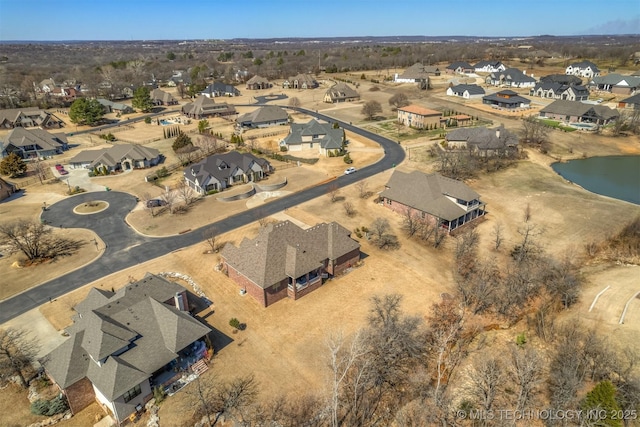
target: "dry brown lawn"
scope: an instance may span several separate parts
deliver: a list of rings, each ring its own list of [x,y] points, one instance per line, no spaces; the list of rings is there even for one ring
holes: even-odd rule
[[[10,383],[6,388],[0,389],[0,424],[4,427],[23,427],[32,423],[39,422],[48,417],[33,415],[30,411],[30,404],[27,398],[27,391],[19,386]]]

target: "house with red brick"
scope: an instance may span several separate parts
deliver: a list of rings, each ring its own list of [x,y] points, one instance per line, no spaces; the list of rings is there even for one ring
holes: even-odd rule
[[[221,253],[223,270],[241,289],[252,297],[264,308],[286,297],[296,300],[322,286],[325,279],[342,274],[360,260],[360,244],[350,237],[351,232],[336,222],[318,224],[305,230],[289,221],[284,221],[276,224],[270,224],[260,229],[258,236],[253,239],[245,238],[237,247],[231,244],[226,244]]]
[[[442,119],[442,112],[425,108],[417,105],[410,105],[408,106],[397,108],[397,119],[398,123],[417,129],[430,129],[440,127]]]
[[[84,300],[74,307],[76,313],[73,324],[66,330],[70,337],[45,357],[42,362],[49,377],[66,396],[72,413],[77,413],[95,401],[120,425],[131,415],[142,410],[144,404],[152,398],[154,387],[167,387],[187,371],[197,373],[207,370],[203,360],[208,354],[203,337],[212,330],[188,314],[189,306],[186,289],[159,276],[147,274],[142,280],[129,284],[115,292],[93,288]]]
[[[407,173],[396,170],[380,194],[381,199],[384,206],[402,215],[406,215],[411,210],[418,218],[436,224],[445,231],[449,233],[466,224],[484,217],[486,210],[486,204],[480,200],[480,195],[461,181],[445,177],[436,173],[428,174],[418,171]]]

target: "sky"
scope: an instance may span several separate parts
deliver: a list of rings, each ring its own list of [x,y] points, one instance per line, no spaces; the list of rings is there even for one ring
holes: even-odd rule
[[[205,39],[363,36],[493,36],[502,37],[548,35],[621,34],[640,34],[640,0],[417,0],[141,0],[0,0],[0,41],[21,40],[53,41],[64,40],[182,40]]]

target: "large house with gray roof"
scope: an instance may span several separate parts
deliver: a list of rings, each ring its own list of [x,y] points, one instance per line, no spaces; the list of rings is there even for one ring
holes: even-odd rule
[[[612,73],[604,76],[595,76],[589,83],[589,87],[595,90],[609,92],[622,95],[632,95],[640,91],[640,76],[624,75],[616,73]]]
[[[630,97],[623,99],[618,103],[618,107],[621,108],[627,108],[631,109],[640,110],[640,92]]]
[[[10,129],[18,127],[23,127],[27,128],[32,127],[39,127],[43,129],[55,129],[63,127],[63,121],[58,118],[54,115],[46,111],[33,107],[27,107],[29,108],[11,109],[0,109],[0,128],[6,129]]]
[[[452,232],[462,226],[484,217],[486,210],[486,204],[480,200],[480,195],[462,182],[436,174],[428,174],[418,171],[406,173],[396,169],[380,194],[380,198],[384,206],[402,215],[413,214],[418,220],[424,220],[448,233]]]
[[[276,224],[270,224],[260,229],[258,236],[253,239],[244,238],[237,247],[232,244],[226,244],[221,253],[224,272],[245,292],[252,296],[264,308],[286,297],[296,300],[320,287],[325,279],[342,274],[360,261],[360,244],[350,237],[351,232],[336,222],[318,224],[308,229],[304,229],[287,220]]]
[[[319,86],[318,82],[309,74],[299,74],[288,79],[283,82],[283,88],[290,89],[313,89]]]
[[[359,93],[344,82],[339,82],[330,88],[329,88],[325,94],[323,101],[326,103],[334,103],[349,102],[358,101],[360,97]]]
[[[468,74],[474,72],[474,67],[467,62],[463,61],[456,61],[447,66],[445,70],[447,74]]]
[[[0,144],[0,157],[6,156],[12,153],[16,154],[23,159],[38,158],[49,158],[56,154],[60,154],[68,148],[67,136],[63,133],[50,133],[42,129],[27,129],[20,127],[16,127],[9,132]]]
[[[156,106],[168,106],[177,105],[178,101],[169,93],[162,90],[162,89],[157,88],[150,91],[150,96],[152,103]]]
[[[204,159],[185,168],[183,172],[185,182],[194,190],[200,194],[204,195],[213,191],[221,191],[236,184],[259,181],[267,177],[274,169],[267,160],[257,157],[250,153],[242,153],[235,151],[222,154],[215,154]]]
[[[565,71],[565,74],[588,78],[592,78],[598,76],[600,72],[599,68],[592,62],[587,60],[579,62],[573,63],[568,66]]]
[[[598,104],[589,104],[576,101],[561,100],[557,100],[546,106],[542,107],[539,114],[543,117],[558,120],[569,123],[591,123],[599,125],[604,125],[618,118],[620,113],[615,109],[612,109],[606,106]]]
[[[211,98],[201,94],[196,100],[181,107],[181,110],[183,114],[190,118],[199,120],[208,117],[221,117],[236,114],[235,106],[224,103],[217,103]]]
[[[115,292],[96,288],[92,289],[84,300],[74,307],[75,314],[72,325],[65,330],[70,337],[45,357],[42,362],[48,375],[66,396],[72,412],[77,413],[95,401],[114,418],[118,425],[124,422],[130,415],[141,411],[145,403],[153,397],[153,387],[166,387],[189,370],[198,374],[206,369],[207,348],[203,339],[212,330],[189,315],[189,304],[186,289],[157,275],[147,274],[143,279],[129,284]]]
[[[289,124],[289,115],[283,108],[273,105],[267,105],[258,108],[251,112],[239,116],[236,120],[237,125],[243,128],[261,128],[273,126],[284,125]]]
[[[502,125],[497,128],[491,129],[483,127],[465,128],[460,128],[454,129],[447,133],[445,137],[446,145],[448,149],[461,149],[469,151],[473,155],[484,157],[502,157],[515,155],[518,151],[519,140],[516,134],[507,130]]]
[[[471,99],[480,98],[485,94],[485,90],[481,86],[474,84],[457,84],[459,85],[450,86],[445,93],[449,96],[455,96],[460,97],[466,99]]]
[[[496,86],[516,87],[521,88],[531,87],[535,86],[536,80],[531,76],[526,75],[523,71],[515,68],[509,68],[504,70],[493,72],[485,78],[485,83]]]
[[[316,149],[322,155],[327,156],[331,153],[336,153],[341,150],[345,141],[345,131],[341,128],[334,128],[331,123],[321,123],[314,119],[305,124],[293,123],[290,126],[290,132],[280,143],[280,147],[286,147],[287,151],[303,151]]]
[[[530,91],[530,95],[544,98],[561,99],[573,101],[579,101],[588,100],[589,96],[589,91],[585,86],[579,85],[570,85],[549,81],[539,81]]]
[[[506,67],[501,61],[495,60],[483,60],[474,65],[474,72],[483,72],[488,73],[504,71]]]
[[[489,105],[493,108],[515,111],[519,109],[525,109],[530,107],[531,101],[515,92],[510,90],[503,90],[498,92],[486,95],[482,97],[483,104]]]
[[[86,150],[82,151],[68,161],[71,167],[75,169],[83,168],[88,169],[97,169],[101,170],[104,168],[111,173],[120,170],[140,169],[147,168],[157,165],[162,158],[160,152],[156,149],[140,145],[139,144],[117,144],[105,149],[93,150]]]
[[[394,77],[394,82],[399,83],[428,83],[429,81],[430,75],[434,75],[439,76],[441,72],[437,66],[426,66],[421,63],[416,63],[408,68],[401,74],[396,73]]]
[[[216,81],[206,87],[200,94],[210,98],[216,97],[220,97],[224,96],[229,97],[240,96],[240,91],[232,85],[228,84],[218,81]]]
[[[247,80],[246,87],[249,90],[258,90],[271,88],[273,86],[269,81],[269,80],[263,77],[256,75]]]

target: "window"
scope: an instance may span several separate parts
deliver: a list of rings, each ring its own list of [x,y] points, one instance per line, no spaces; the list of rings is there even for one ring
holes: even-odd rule
[[[125,404],[127,402],[128,402],[137,396],[141,394],[141,389],[140,385],[137,385],[123,395]]]

